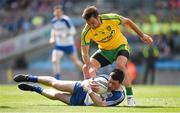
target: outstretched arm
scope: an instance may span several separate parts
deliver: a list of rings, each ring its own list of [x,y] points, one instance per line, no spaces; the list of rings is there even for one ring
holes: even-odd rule
[[[92,77],[95,77],[96,75],[96,70],[92,65],[90,61],[89,50],[89,45],[85,45],[87,46],[82,46],[81,48],[81,52],[82,58],[84,62],[84,64],[82,70],[84,75],[84,79],[88,79]]]
[[[148,44],[152,44],[153,42],[153,41],[152,37],[142,32],[138,26],[131,20],[128,18],[122,17],[122,23],[125,27],[129,27],[138,34],[140,38],[144,43]]]
[[[90,67],[90,62],[89,49],[89,45],[85,45],[87,46],[81,46],[81,52],[82,58],[84,62],[84,64],[82,70],[84,75],[84,79],[88,79],[91,78],[89,71]]]

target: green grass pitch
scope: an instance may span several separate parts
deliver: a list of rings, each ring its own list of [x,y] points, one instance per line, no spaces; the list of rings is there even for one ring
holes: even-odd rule
[[[33,92],[24,92],[19,90],[16,85],[0,85],[0,113],[62,113],[94,113],[112,113],[110,112],[117,113],[115,112],[122,113],[180,113],[180,86],[140,86],[138,85],[133,87],[136,103],[136,107],[127,107],[126,100],[118,106],[114,107],[106,107],[84,106],[69,106],[58,101],[56,101],[50,100],[40,95]]]

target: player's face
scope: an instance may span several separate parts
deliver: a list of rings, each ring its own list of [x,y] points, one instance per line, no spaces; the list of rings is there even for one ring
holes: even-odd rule
[[[110,75],[108,82],[108,90],[111,91],[117,90],[120,86],[120,84],[118,80],[113,80]]]
[[[54,12],[54,16],[57,18],[61,18],[62,14],[63,16],[63,11],[60,9],[55,9]]]
[[[86,21],[89,26],[93,29],[94,29],[100,26],[101,23],[99,18],[91,17],[90,19]]]

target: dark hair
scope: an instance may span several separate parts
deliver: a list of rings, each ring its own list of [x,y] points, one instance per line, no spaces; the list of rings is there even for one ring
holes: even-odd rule
[[[97,8],[94,6],[88,6],[88,7],[84,9],[82,16],[85,20],[89,20],[92,16],[93,17],[97,18],[99,14]]]
[[[111,78],[114,80],[118,80],[120,84],[121,83],[122,83],[124,79],[124,74],[121,70],[117,69],[116,69],[112,70],[112,72],[110,74]]]
[[[63,7],[61,5],[57,5],[55,6],[54,6],[53,10],[59,9],[63,10]]]

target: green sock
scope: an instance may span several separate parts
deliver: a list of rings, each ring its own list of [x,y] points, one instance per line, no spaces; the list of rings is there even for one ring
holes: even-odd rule
[[[132,87],[126,87],[126,95],[128,96],[133,95]]]

